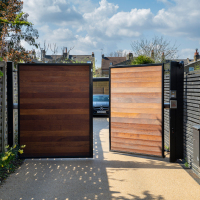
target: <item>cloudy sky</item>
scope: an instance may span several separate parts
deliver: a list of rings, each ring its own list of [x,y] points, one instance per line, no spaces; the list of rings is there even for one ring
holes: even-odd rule
[[[101,66],[101,52],[105,55],[120,49],[132,53],[131,42],[142,38],[149,39],[155,36],[161,36],[170,41],[172,45],[176,43],[179,48],[178,58],[193,58],[195,49],[200,47],[200,4],[199,0],[112,0],[23,0],[24,4],[23,11],[29,14],[28,20],[33,23],[35,28],[39,31],[39,37],[38,42],[42,45],[45,40],[47,44],[56,44],[58,48],[58,54],[61,53],[61,48],[65,47],[69,48],[74,47],[70,54],[77,55],[90,55],[93,51],[95,54],[97,68]],[[53,54],[49,49],[48,54]],[[25,46],[31,50],[31,47]]]

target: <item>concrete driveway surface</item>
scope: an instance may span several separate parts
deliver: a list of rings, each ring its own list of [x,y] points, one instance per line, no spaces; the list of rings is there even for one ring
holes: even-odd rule
[[[94,200],[98,199],[107,200],[147,200],[155,199],[159,200],[163,199],[176,200],[200,200],[200,185],[177,163],[169,163],[167,158],[163,159],[142,156],[138,156],[109,152],[109,124],[107,118],[94,118],[94,159],[88,159],[27,159],[23,165],[13,174],[12,174],[0,188],[0,199],[3,200],[83,200]]]

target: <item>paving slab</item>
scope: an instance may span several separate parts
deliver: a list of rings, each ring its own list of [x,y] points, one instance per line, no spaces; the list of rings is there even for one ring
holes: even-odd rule
[[[54,159],[27,159],[21,167],[7,179],[5,183],[0,188],[0,200],[80,200],[84,199],[91,200],[95,199],[104,200],[146,200],[150,199],[189,200],[200,200],[200,185],[177,163],[169,163],[169,158],[159,158],[126,154],[114,152],[109,152],[109,125],[108,118],[94,118],[94,158],[86,159],[70,159],[66,158]]]

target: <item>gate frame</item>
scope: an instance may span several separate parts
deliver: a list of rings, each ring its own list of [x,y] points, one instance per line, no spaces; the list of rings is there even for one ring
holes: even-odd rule
[[[89,123],[89,134],[90,140],[89,138],[90,143],[89,147],[90,155],[88,156],[47,156],[29,157],[25,157],[28,158],[93,158],[93,63],[52,63],[18,63],[17,68],[18,66],[18,74],[17,72],[18,78],[18,144],[21,145],[20,142],[20,76],[19,74],[20,70],[20,66],[26,65],[39,66],[41,65],[46,66],[83,66],[89,66],[89,107],[89,118],[90,116]],[[24,157],[23,158],[24,160]]]
[[[110,111],[109,118],[109,151],[113,152],[124,153],[139,155],[148,156],[156,157],[160,157],[165,158],[164,151],[164,63],[157,63],[155,64],[151,64],[133,65],[121,65],[113,66],[109,67],[109,113]],[[153,66],[162,66],[162,99],[161,97],[162,105],[162,156],[158,156],[149,154],[144,154],[129,152],[123,151],[119,151],[111,150],[111,68],[121,68],[138,67],[150,67]]]

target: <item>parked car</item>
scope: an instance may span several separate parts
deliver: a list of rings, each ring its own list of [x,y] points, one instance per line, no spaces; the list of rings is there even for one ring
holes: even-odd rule
[[[109,95],[101,94],[97,94],[93,95],[93,115],[109,115]]]

